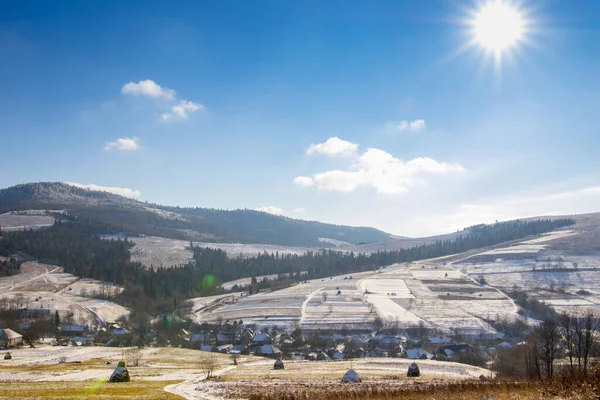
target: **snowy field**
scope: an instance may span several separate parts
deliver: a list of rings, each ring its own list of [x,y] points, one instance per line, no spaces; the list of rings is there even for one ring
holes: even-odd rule
[[[136,261],[140,262],[147,267],[153,266],[176,267],[184,265],[193,260],[193,252],[189,249],[190,241],[180,240],[149,236],[143,237],[128,237],[135,245],[131,250],[132,261]],[[299,255],[304,254],[310,248],[278,246],[280,245],[256,244],[214,243],[193,241],[193,246],[220,249],[226,252],[229,257],[253,257],[261,253],[297,254]],[[108,239],[113,238],[118,238],[115,236],[104,236]]]
[[[113,302],[80,296],[82,294],[105,290],[106,291],[119,292],[123,288],[89,279],[81,279],[71,274],[63,272],[62,267],[31,262],[25,262],[21,268],[21,273],[14,276],[0,278],[0,297],[13,298],[20,297],[29,310],[40,309],[48,309],[52,312],[57,310],[62,315],[73,314],[75,320],[85,324],[96,325],[104,321],[114,321],[121,316],[125,316],[130,313],[127,309]]]
[[[504,294],[492,288],[483,287],[458,270],[419,263],[392,266],[376,272],[366,272],[358,274],[349,274],[314,280],[270,293],[262,293],[240,298],[231,303],[209,308],[209,312],[201,311],[193,315],[197,321],[238,320],[263,326],[283,326],[289,328],[298,323],[304,330],[321,329],[371,329],[377,316],[385,322],[408,328],[423,322],[426,326],[448,333],[459,331],[463,333],[478,334],[485,332],[496,332],[482,319],[497,318],[516,319],[518,308]]]
[[[550,241],[564,238],[578,234],[576,232],[569,230],[563,230],[543,234],[537,238],[523,241],[517,244],[505,247],[495,249],[479,253],[479,255],[492,255],[515,254],[521,254],[526,253],[535,254],[545,249]]]
[[[53,225],[55,221],[54,217],[45,215],[46,211],[44,210],[27,210],[29,211],[10,212],[0,215],[0,227],[6,231],[14,231],[28,229],[34,229],[48,227]]]
[[[600,256],[594,255],[585,256],[566,254],[559,250],[552,249],[552,241],[571,237],[575,241],[581,233],[568,230],[563,230],[542,235],[538,238],[523,241],[514,245],[504,247],[466,257],[459,261],[448,264],[475,280],[484,279],[487,286],[495,288],[500,292],[508,292],[515,288],[525,292],[530,296],[551,306],[558,312],[572,312],[589,311],[600,312]],[[495,254],[500,256],[493,261],[487,262],[471,262],[471,259],[482,254]],[[532,258],[529,251],[539,247],[536,257]],[[514,254],[510,259],[503,259],[501,254]],[[513,256],[519,252],[523,255],[522,260]]]

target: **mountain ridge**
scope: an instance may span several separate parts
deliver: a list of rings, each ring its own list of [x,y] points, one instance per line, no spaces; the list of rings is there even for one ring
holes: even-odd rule
[[[30,209],[67,210],[73,215],[99,222],[114,231],[135,234],[148,234],[181,239],[197,239],[246,243],[268,243],[286,245],[327,247],[327,244],[319,239],[325,238],[338,240],[354,244],[367,243],[388,239],[390,234],[371,227],[356,227],[324,223],[291,218],[248,209],[224,210],[211,208],[166,206],[145,202],[104,191],[81,188],[62,182],[36,182],[16,185],[0,190],[0,213]]]

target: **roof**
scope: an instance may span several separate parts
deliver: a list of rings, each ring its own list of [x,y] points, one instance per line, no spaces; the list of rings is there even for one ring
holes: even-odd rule
[[[204,341],[206,338],[207,340],[207,335],[203,333],[196,333],[191,336],[190,341],[193,342],[200,341]]]
[[[1,337],[5,336],[7,340],[22,338],[22,335],[16,332],[9,328],[5,328],[7,329],[0,329],[0,337]]]
[[[429,342],[434,344],[441,343],[448,343],[450,342],[450,338],[446,337],[433,337],[428,339]]]
[[[415,348],[417,349],[412,349],[406,350],[406,352],[407,358],[412,359],[419,359],[425,357],[429,359],[431,356],[431,354],[421,348]]]
[[[448,344],[450,345],[445,345],[441,347],[440,347],[439,351],[444,353],[446,349],[450,349],[454,352],[463,352],[468,350],[472,347],[468,344]]]
[[[256,334],[253,339],[254,342],[262,342],[270,340],[270,337],[266,333],[260,332]]]
[[[61,326],[60,324],[59,330],[65,332],[65,331],[70,332],[83,332],[85,329],[86,328],[82,325],[78,325],[72,324],[74,325],[66,324],[62,324]]]
[[[260,354],[278,354],[282,352],[275,346],[269,344],[266,344],[260,347]]]

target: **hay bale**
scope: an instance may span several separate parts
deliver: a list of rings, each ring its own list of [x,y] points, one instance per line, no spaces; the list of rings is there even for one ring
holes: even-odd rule
[[[130,376],[128,370],[125,365],[125,361],[121,360],[116,368],[113,372],[109,380],[109,382],[129,382],[130,380]]]
[[[11,360],[12,358],[12,356],[10,352],[7,352],[4,357],[4,360]]]
[[[284,369],[284,365],[281,359],[277,359],[274,364],[274,369],[277,370],[282,370]]]
[[[344,375],[341,381],[342,382],[346,383],[355,382],[361,382],[361,379],[355,371],[351,368]]]
[[[417,362],[413,362],[409,367],[407,373],[407,377],[418,377],[420,376],[420,372],[419,368],[416,363]]]

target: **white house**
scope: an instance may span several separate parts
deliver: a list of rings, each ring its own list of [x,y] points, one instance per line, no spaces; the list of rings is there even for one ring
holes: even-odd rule
[[[6,348],[21,345],[23,342],[23,336],[11,329],[7,328],[5,329],[0,329],[0,347]]]

